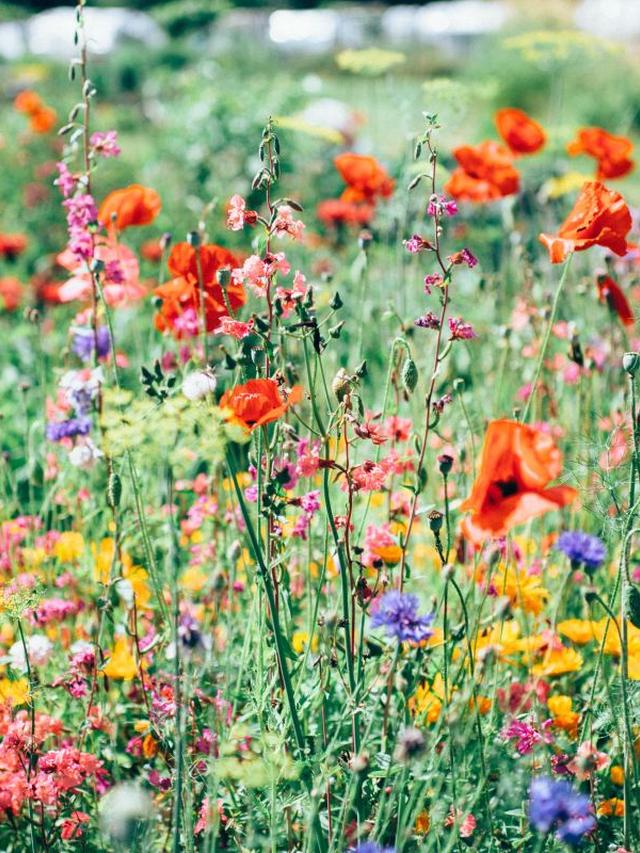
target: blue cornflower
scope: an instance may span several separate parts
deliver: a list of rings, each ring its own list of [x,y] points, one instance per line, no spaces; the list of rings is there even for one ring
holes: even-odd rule
[[[530,787],[529,819],[532,826],[540,832],[547,833],[554,829],[559,840],[571,845],[579,844],[584,835],[592,831],[596,825],[588,796],[575,791],[569,782],[562,780],[554,780],[550,777],[540,777],[533,780]]]
[[[97,339],[97,353],[99,358],[105,357],[110,351],[111,342],[108,328],[105,326],[99,326],[95,335],[93,329],[76,329],[71,345],[71,349],[84,361],[87,362],[91,359],[96,341]]]
[[[65,438],[72,438],[79,435],[87,435],[91,429],[91,420],[87,417],[79,417],[60,422],[50,421],[46,427],[46,435],[47,439],[54,442],[58,442]]]
[[[388,635],[396,638],[401,642],[409,641],[417,643],[429,638],[433,633],[430,627],[434,619],[434,613],[418,615],[419,602],[417,596],[404,593],[397,590],[390,590],[380,598],[377,608],[373,614],[371,620],[372,628],[385,627]]]
[[[556,549],[564,553],[570,560],[574,569],[583,564],[587,571],[592,571],[598,568],[606,557],[606,546],[599,537],[580,531],[569,531],[561,534],[556,543]]]
[[[367,841],[359,844],[356,848],[352,848],[355,853],[396,853],[395,848],[391,847],[387,847],[383,848],[375,842]]]

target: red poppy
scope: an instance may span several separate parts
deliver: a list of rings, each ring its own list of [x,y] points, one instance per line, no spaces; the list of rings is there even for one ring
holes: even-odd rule
[[[531,154],[539,150],[545,145],[546,135],[542,126],[523,111],[516,108],[504,108],[497,111],[495,117],[496,126],[500,135],[514,154]]]
[[[0,233],[0,256],[12,260],[26,249],[27,245],[27,239],[24,235],[19,233],[7,234]]]
[[[57,120],[57,113],[51,108],[47,107],[43,107],[30,115],[29,124],[30,129],[35,133],[42,134],[49,132],[56,124]]]
[[[462,146],[455,149],[453,154],[459,164],[459,168],[455,169],[444,188],[444,192],[459,200],[481,203],[518,193],[520,175],[513,165],[513,156],[507,148],[497,142],[489,140],[474,146]]]
[[[200,328],[200,275],[205,296],[206,331],[211,332],[217,327],[221,317],[229,316],[221,286],[217,283],[216,276],[219,269],[231,269],[240,265],[239,259],[232,252],[213,244],[206,244],[199,247],[199,263],[196,249],[185,242],[173,246],[167,264],[173,279],[154,289],[154,294],[162,300],[162,305],[155,319],[156,328],[163,332],[168,329],[178,338],[195,336]],[[242,286],[231,281],[225,287],[229,303],[234,312],[245,303],[246,297]]]
[[[622,256],[628,251],[626,236],[632,226],[631,214],[622,196],[598,182],[587,182],[583,187],[574,207],[556,235],[541,234],[538,239],[548,248],[551,263],[562,263],[569,252],[585,250],[595,245],[600,245]]]
[[[99,212],[99,220],[108,228],[114,227],[118,230],[122,230],[128,227],[146,225],[154,221],[161,209],[161,201],[158,193],[154,190],[135,183],[127,187],[115,190],[108,194],[102,203]]]
[[[162,243],[158,240],[148,240],[143,243],[140,249],[140,253],[143,258],[151,262],[158,262],[161,260],[163,253]]]
[[[340,199],[327,199],[317,204],[316,213],[319,220],[327,227],[349,226],[364,227],[370,223],[375,213],[374,205],[367,204],[358,204]]]
[[[229,412],[232,421],[250,430],[279,419],[291,405],[298,402],[302,396],[302,387],[294,386],[285,398],[282,393],[276,380],[270,379],[254,379],[226,391],[222,396],[220,402],[220,407]]]
[[[35,92],[31,90],[23,90],[14,98],[14,108],[19,112],[29,115],[31,115],[35,113],[43,107],[43,103],[39,95]]]
[[[472,513],[464,522],[463,529],[466,536],[477,544],[487,538],[499,538],[515,526],[547,512],[564,506],[574,500],[577,494],[575,490],[567,486],[548,486],[561,473],[563,457],[549,433],[514,421],[498,420],[490,423],[485,436],[480,469],[469,496],[459,507]]]
[[[614,135],[599,127],[581,128],[578,133],[576,139],[567,145],[567,152],[573,156],[584,154],[596,158],[598,165],[596,177],[602,179],[622,177],[632,171],[634,164],[630,157],[633,151],[633,144],[627,137]]]
[[[377,198],[385,198],[390,196],[393,192],[395,184],[381,165],[374,157],[352,153],[344,153],[337,156],[334,160],[334,165],[342,178],[348,186],[343,192],[341,197],[344,202],[375,202]]]
[[[630,326],[634,324],[635,320],[631,307],[622,290],[616,282],[608,276],[603,274],[598,276],[597,283],[598,296],[601,302],[606,302],[609,306],[611,310],[617,314],[622,324],[626,326]]]
[[[0,277],[0,304],[6,311],[13,311],[18,308],[22,299],[23,287],[20,281],[13,277]]]

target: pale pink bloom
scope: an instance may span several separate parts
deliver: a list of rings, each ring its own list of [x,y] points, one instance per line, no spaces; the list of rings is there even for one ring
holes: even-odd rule
[[[300,477],[311,477],[316,473],[319,467],[320,457],[320,444],[318,441],[311,443],[306,439],[301,439],[296,446],[296,474]]]
[[[626,431],[620,428],[615,428],[612,432],[609,447],[599,456],[599,467],[605,471],[609,471],[621,465],[626,458],[628,454],[629,449]]]
[[[95,247],[95,258],[103,262],[104,266],[102,284],[105,300],[110,307],[121,307],[131,302],[138,301],[146,295],[146,289],[139,279],[139,266],[137,257],[131,249],[110,239],[98,238]],[[72,276],[59,288],[59,295],[62,302],[68,302],[78,299],[89,299],[92,293],[92,279],[86,263],[77,261],[72,252],[66,250],[57,256],[57,263],[72,272]]]
[[[217,327],[214,331],[214,334],[224,334],[229,335],[239,340],[250,334],[254,325],[253,318],[246,322],[236,320],[228,316],[225,316],[220,319]]]
[[[293,288],[289,289],[280,287],[276,288],[275,295],[281,302],[283,318],[287,318],[291,314],[294,309],[296,301],[302,298],[305,294],[307,289],[306,278],[301,272],[296,271],[294,275],[293,284]]]
[[[278,208],[278,213],[272,225],[272,232],[277,237],[283,237],[288,235],[295,240],[302,240],[305,225],[302,221],[294,219],[293,214],[293,209],[286,204]]]
[[[387,417],[383,424],[383,429],[386,436],[393,441],[405,441],[409,439],[413,422],[410,419],[394,416]]]
[[[226,224],[228,228],[234,231],[242,230],[244,226],[245,221],[246,201],[240,195],[236,194],[231,197],[227,211],[227,217]]]
[[[444,822],[444,827],[451,827],[458,823],[459,827],[459,834],[461,838],[467,838],[472,835],[476,827],[476,820],[472,814],[464,815],[462,811],[451,806],[450,811]]]
[[[591,741],[585,741],[579,747],[575,756],[567,765],[568,770],[575,775],[576,779],[580,781],[584,781],[591,778],[593,773],[603,769],[609,765],[611,759],[605,753],[599,752]]]
[[[377,491],[383,489],[389,470],[381,464],[368,460],[351,469],[351,480],[354,490],[365,491]],[[347,483],[343,482],[342,489],[346,491],[348,487]]]

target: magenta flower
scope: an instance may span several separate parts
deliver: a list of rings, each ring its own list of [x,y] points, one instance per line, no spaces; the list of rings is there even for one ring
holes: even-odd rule
[[[477,337],[477,335],[471,324],[467,323],[461,318],[449,318],[448,321],[449,328],[451,335],[451,340],[467,340]]]
[[[415,325],[420,328],[432,329],[436,330],[440,328],[440,323],[439,319],[435,313],[429,311],[424,315],[415,320]]]
[[[432,245],[420,235],[416,233],[411,236],[408,240],[402,241],[407,251],[412,254],[416,254],[422,251],[433,249]]]
[[[90,139],[90,143],[96,153],[106,158],[120,156],[121,150],[117,142],[117,131],[111,130],[104,132],[96,132],[91,135]]]

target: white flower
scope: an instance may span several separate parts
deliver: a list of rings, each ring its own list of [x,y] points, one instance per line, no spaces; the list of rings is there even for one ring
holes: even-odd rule
[[[125,843],[130,843],[133,839],[140,824],[152,818],[153,814],[153,802],[150,796],[138,785],[130,783],[119,783],[112,788],[102,798],[99,806],[100,818],[103,831],[113,839]]]
[[[88,469],[92,468],[98,458],[103,456],[102,451],[98,449],[88,437],[84,442],[75,445],[69,453],[69,461],[75,467],[83,469]]]
[[[184,380],[182,386],[182,391],[185,397],[192,401],[201,399],[214,392],[216,388],[217,381],[215,375],[211,372],[207,370],[198,370],[190,373]]]
[[[35,634],[25,639],[29,658],[29,662],[31,666],[42,666],[46,664],[51,654],[53,647],[52,643],[46,636],[39,634]],[[18,641],[11,646],[9,650],[9,655],[11,666],[15,669],[20,671],[26,673],[28,669],[22,642]]]
[[[134,598],[134,591],[131,582],[123,578],[119,578],[115,584],[116,591],[127,608],[131,608],[133,606]]]

